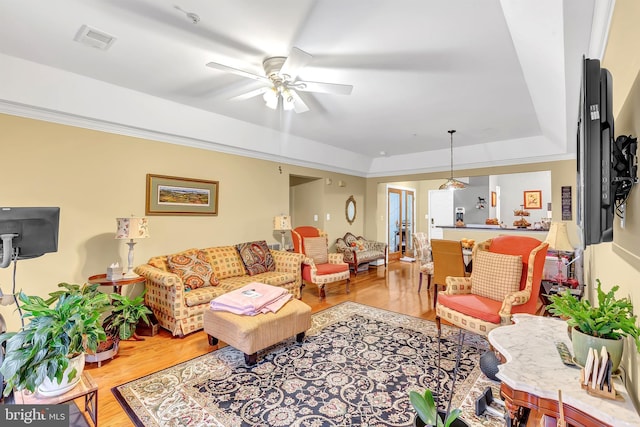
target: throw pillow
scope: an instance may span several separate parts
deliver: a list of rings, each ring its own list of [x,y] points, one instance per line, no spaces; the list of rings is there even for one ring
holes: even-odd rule
[[[498,301],[502,301],[507,294],[520,290],[520,285],[522,270],[522,256],[518,255],[508,255],[489,252],[490,251],[478,250],[473,261],[473,270],[471,276],[471,293]]]
[[[211,266],[207,261],[205,255],[201,250],[194,254],[176,254],[167,257],[167,263],[169,267],[169,271],[179,276],[182,280],[186,291],[202,287],[219,285],[219,281],[215,276]]]
[[[275,271],[275,262],[265,241],[261,241],[246,242],[236,245],[236,248],[244,264],[247,273],[251,276],[269,271]]]
[[[305,252],[308,257],[313,259],[315,264],[324,264],[328,263],[328,246],[326,237],[304,237],[304,244]]]

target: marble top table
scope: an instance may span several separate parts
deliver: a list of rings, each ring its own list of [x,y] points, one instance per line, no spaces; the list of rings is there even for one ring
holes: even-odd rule
[[[542,402],[527,405],[550,415],[557,410],[558,390],[562,390],[562,397],[567,421],[574,416],[583,422],[585,417],[595,425],[603,425],[597,421],[616,427],[636,427],[640,425],[640,418],[627,391],[619,379],[615,381],[615,388],[624,400],[620,401],[591,396],[579,385],[580,369],[566,366],[562,362],[555,346],[558,341],[564,342],[571,351],[572,347],[567,332],[566,322],[557,318],[517,314],[513,317],[515,324],[494,329],[488,335],[489,342],[505,357],[506,362],[500,365],[497,376],[503,383],[503,392],[505,385],[513,391],[518,391],[523,399],[517,399],[519,404],[535,401],[538,397]],[[577,410],[572,412],[568,406]]]

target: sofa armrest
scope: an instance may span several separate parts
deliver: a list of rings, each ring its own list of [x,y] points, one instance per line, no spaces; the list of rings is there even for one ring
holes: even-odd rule
[[[180,277],[173,273],[167,272],[147,264],[143,264],[135,268],[134,272],[145,278],[145,304],[151,308],[153,312],[166,313],[171,317],[177,319],[187,318],[187,313],[184,295],[184,286]]]
[[[457,277],[447,276],[445,280],[446,285],[446,289],[444,293],[449,295],[464,294],[471,294],[471,277]]]

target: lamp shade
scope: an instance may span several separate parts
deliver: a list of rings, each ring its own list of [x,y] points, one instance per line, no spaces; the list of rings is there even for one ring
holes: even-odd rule
[[[287,215],[281,215],[279,216],[275,216],[274,219],[274,230],[279,231],[283,231],[290,230],[292,229],[291,224],[291,217]]]
[[[148,219],[145,217],[130,217],[126,218],[116,218],[117,224],[116,239],[137,239],[149,237]]]
[[[570,252],[574,251],[574,248],[571,244],[569,240],[566,223],[562,222],[552,222],[547,236],[544,242],[549,244],[549,248],[557,251]]]

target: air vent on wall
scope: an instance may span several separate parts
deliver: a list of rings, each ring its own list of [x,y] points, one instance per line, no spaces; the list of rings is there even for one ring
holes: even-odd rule
[[[90,27],[84,24],[79,30],[74,39],[76,41],[89,46],[103,50],[107,50],[115,41],[116,39],[115,37],[104,32]]]

